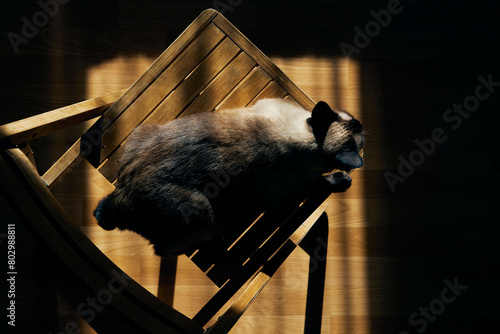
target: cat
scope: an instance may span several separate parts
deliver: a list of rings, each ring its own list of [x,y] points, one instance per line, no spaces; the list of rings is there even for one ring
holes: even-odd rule
[[[237,224],[239,218],[261,212],[267,208],[278,207],[310,183],[335,169],[342,171],[324,176],[331,184],[332,192],[342,192],[351,186],[351,178],[345,171],[361,167],[364,163],[359,153],[365,141],[361,123],[345,111],[334,111],[323,101],[316,104],[311,113],[294,103],[279,99],[262,99],[249,108],[207,112],[179,118],[163,125],[151,124],[140,124],[130,135],[120,161],[116,189],[99,203],[94,213],[99,225],[108,231],[115,228],[131,230],[143,236],[153,244],[156,254],[162,256],[182,254],[219,239],[224,228],[231,224]]]

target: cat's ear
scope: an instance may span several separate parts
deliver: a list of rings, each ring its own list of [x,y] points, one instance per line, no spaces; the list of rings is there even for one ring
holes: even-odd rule
[[[346,151],[340,153],[336,155],[336,160],[347,166],[352,169],[355,168],[359,168],[363,166],[363,160],[358,152],[354,151]]]
[[[307,121],[312,128],[314,134],[318,143],[322,143],[324,140],[329,127],[334,121],[338,120],[338,114],[330,108],[328,104],[323,101],[319,101],[315,106],[312,111],[311,116]]]
[[[325,101],[319,101],[315,106],[312,111],[310,120],[309,122],[315,125],[319,125],[321,124],[327,127],[332,123],[338,119],[338,114],[330,108],[330,107]]]

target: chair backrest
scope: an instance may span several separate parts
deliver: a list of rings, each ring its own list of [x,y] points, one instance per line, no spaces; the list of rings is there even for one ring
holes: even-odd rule
[[[102,137],[90,159],[92,164],[113,184],[117,176],[116,164],[128,135],[140,123],[150,123],[163,124],[176,118],[195,113],[227,108],[247,106],[260,99],[274,97],[292,99],[307,108],[313,107],[313,101],[287,78],[272,62],[221,15],[212,10],[206,10],[154,63],[110,109],[105,112],[98,126]]]

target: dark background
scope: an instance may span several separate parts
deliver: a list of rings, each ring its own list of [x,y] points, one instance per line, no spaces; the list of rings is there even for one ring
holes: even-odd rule
[[[398,333],[403,329],[415,334],[421,326],[411,327],[407,317],[440,296],[446,278],[452,283],[454,278],[467,288],[436,320],[429,323],[424,333],[489,333],[498,331],[499,293],[499,268],[498,185],[498,132],[500,87],[473,112],[456,131],[441,120],[445,111],[474,93],[480,75],[500,82],[498,4],[474,1],[446,1],[402,0],[403,11],[392,18],[391,23],[358,54],[351,55],[351,60],[359,62],[361,102],[360,108],[366,120],[364,126],[371,134],[367,137],[365,195],[366,208],[371,220],[366,230],[366,252],[368,257],[405,258],[405,266],[396,265],[383,275],[372,265],[369,279],[372,286],[381,287],[379,293],[370,295],[371,333]],[[0,52],[0,125],[82,100],[86,97],[85,85],[81,83],[87,68],[120,55],[142,54],[157,57],[203,9],[214,7],[212,0],[202,1],[83,1],[73,0],[59,8],[60,13],[15,53],[7,37],[9,31],[20,35],[23,15],[29,18],[41,8],[36,1],[3,1],[0,16],[1,47]],[[310,55],[335,58],[344,56],[338,45],[342,42],[354,43],[356,25],[362,29],[372,18],[370,11],[386,8],[388,1],[293,1],[243,1],[231,10],[226,9],[223,14],[267,55],[283,57]],[[431,130],[443,127],[448,137],[404,183],[397,183],[395,192],[391,192],[384,177],[386,171],[397,173],[400,155],[406,158],[416,149],[414,139],[430,138]],[[46,153],[48,157],[38,162],[42,171],[66,146],[62,142]],[[10,213],[1,214],[8,221]],[[39,150],[46,149],[42,140]]]

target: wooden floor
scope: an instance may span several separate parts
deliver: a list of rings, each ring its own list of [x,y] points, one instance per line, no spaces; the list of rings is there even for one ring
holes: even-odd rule
[[[479,101],[477,87],[487,81],[500,82],[499,54],[495,50],[499,37],[493,8],[464,1],[401,1],[402,10],[364,46],[357,43],[355,27],[362,29],[374,19],[370,11],[387,8],[388,1],[240,1],[225,9],[224,15],[278,65],[290,78],[316,101],[325,101],[360,118],[366,130],[365,166],[353,174],[353,187],[347,192],[328,199],[329,235],[317,240],[316,262],[327,261],[321,333],[485,333],[497,328],[499,247],[498,206],[498,159],[499,89],[493,83],[478,90],[491,95]],[[15,52],[7,37],[2,40],[0,125],[78,101],[127,88],[204,8],[215,7],[216,1],[73,1],[61,6],[52,19]],[[105,254],[151,292],[191,317],[216,289],[186,257],[161,261],[142,238],[127,232],[106,232],[96,225],[91,214],[99,199],[110,191],[100,180],[86,177],[87,166],[82,162],[71,171],[79,176],[58,185],[54,191],[79,226]],[[82,333],[95,333],[61,297],[55,303],[45,298],[53,292],[57,265],[34,242],[2,200],[2,221],[17,223],[20,273],[18,285],[18,331],[36,324],[37,332],[64,332],[67,322],[76,320]],[[297,249],[230,333],[303,333],[309,259],[303,251]],[[40,172],[48,168],[81,132],[78,127],[32,142]],[[3,36],[11,32],[21,34],[24,16],[30,19],[42,8],[34,2],[10,1],[7,6],[9,15],[0,21]],[[452,122],[442,118],[449,108],[472,101],[470,116]],[[347,58],[340,49],[341,41],[358,47],[359,53]],[[435,129],[442,129],[441,142],[431,140]],[[424,154],[415,141],[427,143]],[[418,166],[403,166],[403,160]]]

